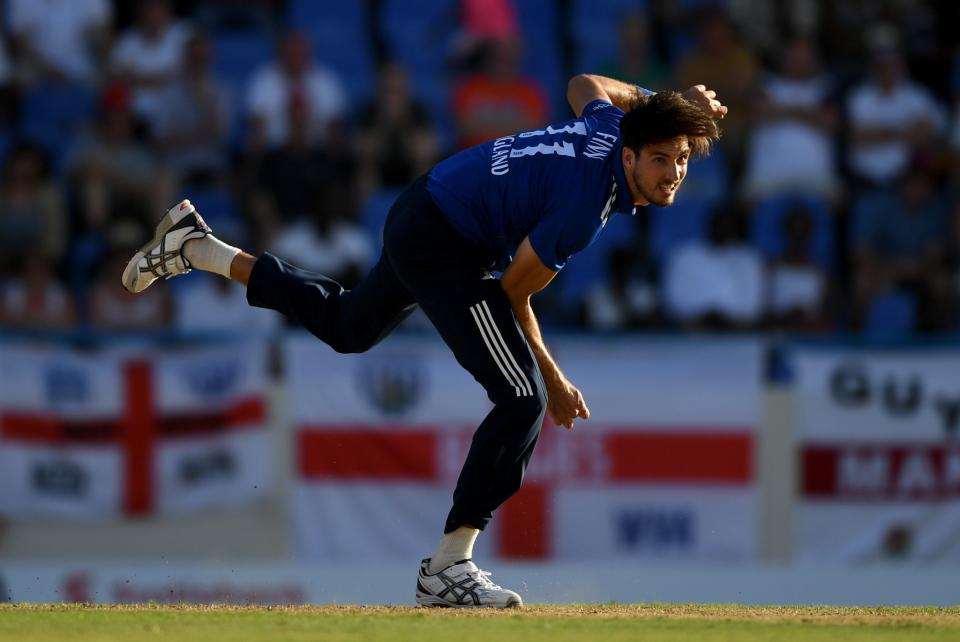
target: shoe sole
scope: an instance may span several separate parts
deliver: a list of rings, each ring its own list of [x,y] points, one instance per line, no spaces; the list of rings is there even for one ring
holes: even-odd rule
[[[435,596],[416,593],[416,602],[418,606],[433,608],[458,608],[462,609],[479,608],[499,608],[503,609],[510,608],[522,608],[522,602],[518,600],[512,600],[502,606],[491,604],[476,605],[470,604],[453,604]]]
[[[132,286],[135,284],[139,261],[147,255],[152,248],[159,244],[165,235],[174,227],[175,223],[172,216],[167,212],[155,229],[155,233],[152,239],[142,246],[129,261],[122,274],[122,285],[129,291],[133,293],[137,293],[144,290],[135,290]]]

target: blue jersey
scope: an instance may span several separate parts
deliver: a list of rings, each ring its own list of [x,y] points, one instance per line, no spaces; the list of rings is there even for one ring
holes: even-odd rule
[[[582,117],[540,129],[503,137],[465,150],[439,163],[429,173],[428,190],[453,227],[466,239],[496,253],[500,270],[505,268],[519,244],[528,236],[538,257],[549,268],[560,271],[570,256],[592,244],[612,213],[634,213],[634,205],[622,168],[619,123],[625,113],[608,102],[597,100],[585,106]]]

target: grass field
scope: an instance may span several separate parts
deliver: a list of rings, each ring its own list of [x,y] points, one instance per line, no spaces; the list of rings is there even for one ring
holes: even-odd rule
[[[37,642],[81,641],[88,642],[130,642],[170,640],[180,642],[262,641],[471,640],[542,642],[671,641],[698,642],[774,640],[778,642],[836,640],[843,642],[902,640],[911,642],[960,640],[960,608],[877,608],[708,606],[700,605],[615,605],[535,606],[520,610],[471,612],[400,607],[281,607],[18,605],[0,605],[0,642]]]

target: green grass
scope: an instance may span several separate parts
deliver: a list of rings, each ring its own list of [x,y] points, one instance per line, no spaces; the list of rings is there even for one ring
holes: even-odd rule
[[[696,642],[774,640],[778,642],[804,641],[879,642],[896,639],[912,642],[960,640],[960,608],[749,607],[734,605],[610,605],[588,606],[536,606],[514,611],[462,611],[392,607],[298,607],[162,606],[0,605],[0,641],[5,642],[119,642],[164,641],[189,642],[418,640],[559,642],[630,641],[646,640]]]

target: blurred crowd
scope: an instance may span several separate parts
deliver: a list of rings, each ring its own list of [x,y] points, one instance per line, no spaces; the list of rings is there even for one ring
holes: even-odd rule
[[[120,273],[132,251],[147,240],[162,211],[183,197],[191,198],[220,238],[253,251],[267,250],[352,285],[378,255],[380,227],[397,192],[442,157],[477,142],[571,117],[565,98],[566,80],[576,72],[600,73],[655,89],[707,84],[729,105],[721,142],[708,158],[695,161],[673,208],[639,208],[637,217],[614,219],[597,245],[574,259],[536,303],[544,324],[569,327],[850,332],[887,337],[957,332],[960,280],[960,37],[960,5],[929,0],[683,0],[371,0],[334,3],[311,0],[6,0],[0,58],[0,325],[67,328],[272,328],[278,319],[247,307],[242,289],[219,276],[180,279],[133,297],[120,286]]]

